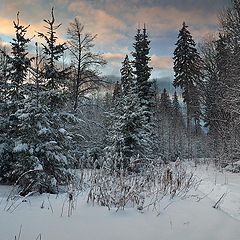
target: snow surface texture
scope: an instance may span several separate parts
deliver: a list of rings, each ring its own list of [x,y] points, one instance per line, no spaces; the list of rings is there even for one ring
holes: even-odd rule
[[[240,175],[227,172],[221,173],[210,167],[202,166],[197,168],[196,172],[197,176],[202,177],[203,181],[199,187],[198,197],[193,197],[184,199],[174,198],[174,200],[164,199],[159,214],[146,209],[142,212],[131,208],[116,212],[113,208],[110,212],[105,207],[93,206],[86,203],[86,193],[79,195],[72,215],[68,217],[68,194],[53,195],[45,194],[26,198],[26,200],[21,198],[14,202],[14,205],[6,201],[8,195],[11,188],[7,186],[0,186],[0,240],[14,240],[14,236],[18,236],[21,227],[20,240],[34,240],[41,234],[41,240],[75,240],[79,239],[86,240],[156,240],[240,240]],[[218,209],[212,207],[225,191],[227,194],[221,202]],[[5,210],[10,207],[8,211]]]
[[[219,208],[224,212],[228,214],[234,218],[240,221],[240,173],[233,173],[226,171],[220,171],[216,170],[213,166],[202,166],[197,168],[196,174],[202,181],[198,189],[200,191],[206,195],[210,199],[215,202],[216,202],[223,196],[222,200],[221,200]],[[238,238],[240,240],[240,234]],[[240,228],[240,223],[239,226]]]

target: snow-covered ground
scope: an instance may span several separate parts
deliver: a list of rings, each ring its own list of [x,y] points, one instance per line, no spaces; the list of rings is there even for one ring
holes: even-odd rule
[[[29,197],[26,201],[18,200],[12,206],[10,202],[5,202],[11,188],[7,186],[0,186],[0,240],[14,240],[14,237],[19,235],[21,228],[20,240],[35,240],[41,234],[41,240],[129,240],[176,240],[240,240],[240,175],[231,173],[221,173],[217,171],[212,167],[201,166],[196,169],[196,175],[203,179],[199,187],[197,192],[191,192],[188,198],[182,199],[176,198],[172,201],[164,199],[160,205],[160,212],[144,209],[141,213],[136,209],[131,208],[117,211],[97,206],[93,206],[86,203],[86,192],[78,196],[75,208],[69,218],[68,215],[67,194],[51,195],[46,194]],[[220,204],[218,210],[212,207],[224,193],[227,193]],[[189,197],[197,194],[198,197]]]
[[[204,166],[199,166],[196,171],[196,174],[202,181],[198,189],[200,191],[206,195],[210,199],[215,203],[222,197],[222,200],[220,201],[219,208],[220,209],[234,218],[240,221],[240,173],[233,173],[226,171],[220,171],[216,170],[213,166]],[[239,238],[240,240],[240,235]]]

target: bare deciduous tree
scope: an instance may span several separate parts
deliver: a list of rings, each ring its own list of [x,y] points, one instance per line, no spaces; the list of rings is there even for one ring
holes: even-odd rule
[[[79,96],[95,88],[101,81],[99,71],[99,67],[105,66],[106,62],[99,53],[93,53],[92,50],[94,46],[93,42],[97,35],[93,35],[90,33],[84,33],[84,26],[80,23],[79,19],[75,18],[73,22],[71,22],[67,31],[68,37],[68,48],[72,56],[72,63],[75,70],[74,82],[73,87],[74,96],[73,107],[75,111],[77,109],[78,105]]]

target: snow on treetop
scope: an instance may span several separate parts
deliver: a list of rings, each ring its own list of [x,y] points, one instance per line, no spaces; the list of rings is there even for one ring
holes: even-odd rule
[[[67,132],[64,128],[60,128],[58,131],[63,134],[66,134]]]
[[[14,147],[13,152],[21,152],[29,150],[28,149],[28,144],[24,143],[25,144],[19,143]]]

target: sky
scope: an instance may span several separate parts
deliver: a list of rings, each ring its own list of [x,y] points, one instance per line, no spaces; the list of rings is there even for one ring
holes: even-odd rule
[[[130,55],[133,50],[133,43],[137,28],[145,23],[151,42],[150,46],[151,66],[153,67],[152,78],[157,78],[172,81],[174,73],[172,69],[173,65],[172,57],[178,33],[183,21],[186,22],[196,42],[198,42],[209,34],[216,33],[218,29],[218,15],[221,10],[228,5],[230,0],[0,0],[0,38],[4,41],[10,41],[14,35],[14,31],[12,22],[16,17],[16,13],[20,11],[20,19],[23,24],[30,25],[28,36],[31,37],[35,35],[36,31],[45,32],[43,19],[50,19],[51,6],[55,8],[55,17],[57,22],[62,24],[58,31],[59,41],[66,42],[66,30],[69,23],[77,16],[80,21],[85,27],[85,31],[93,34],[97,34],[95,41],[95,51],[102,53],[108,64],[102,71],[104,75],[120,75],[121,64],[126,54]],[[40,41],[36,36],[32,41]]]

